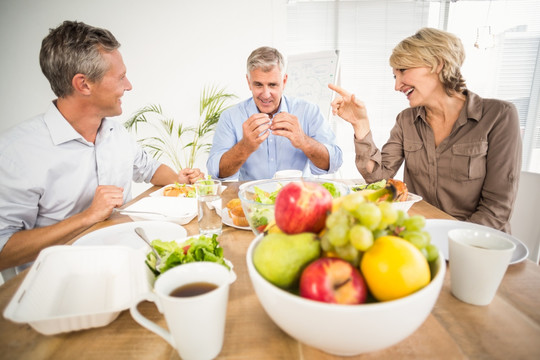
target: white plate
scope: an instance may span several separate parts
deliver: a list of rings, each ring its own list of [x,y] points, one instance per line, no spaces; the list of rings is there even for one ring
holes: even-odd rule
[[[183,239],[187,238],[187,231],[180,225],[169,222],[161,221],[139,221],[137,222],[132,222],[115,225],[100,229],[83,236],[75,241],[73,245],[91,246],[110,245],[120,245],[138,249],[148,247],[140,237],[133,231],[137,227],[142,227],[145,231],[150,240],[159,239],[165,241],[169,241]]]
[[[402,210],[406,212],[411,208],[413,204],[423,199],[422,198],[422,197],[418,195],[412,193],[408,193],[408,196],[406,201],[396,201],[392,202],[392,207],[397,210]]]
[[[133,213],[125,213],[135,221],[142,220],[161,220],[175,222],[183,225],[189,223],[197,214],[197,198],[173,197],[162,197],[145,197],[125,209],[128,210],[144,212],[145,211],[162,214],[163,216],[157,214]]]
[[[154,197],[164,197],[163,193],[164,189],[168,186],[172,186],[175,184],[170,184],[165,186],[149,194],[149,196]],[[227,187],[228,186],[223,186],[222,184],[221,189],[221,194]],[[192,186],[194,185],[189,185]]]
[[[423,228],[431,234],[431,242],[437,246],[442,252],[446,260],[449,260],[448,239],[448,231],[459,228],[475,230],[483,230],[490,231],[503,236],[516,244],[516,248],[512,256],[510,264],[514,264],[522,261],[528,257],[528,249],[520,240],[508,234],[498,230],[493,229],[489,227],[473,223],[455,220],[435,219],[427,219],[425,228]]]
[[[223,209],[221,214],[222,220],[223,223],[229,226],[239,229],[243,230],[247,230],[251,231],[251,229],[248,225],[247,227],[235,225],[232,220],[232,219],[229,214],[227,208]]]

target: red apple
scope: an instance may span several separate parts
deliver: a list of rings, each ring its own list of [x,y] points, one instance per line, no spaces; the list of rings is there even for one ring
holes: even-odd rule
[[[341,304],[360,304],[366,302],[367,292],[367,288],[364,280],[358,269],[348,262],[339,258],[320,258],[311,263],[303,270],[300,280],[300,295],[305,298],[323,302]]]
[[[284,186],[280,191],[277,196],[275,204],[275,220],[278,227],[284,232],[288,234],[296,234],[304,232],[309,232],[318,233],[324,228],[327,215],[332,207],[332,197],[329,191],[319,184],[301,181],[303,182],[292,182]]]

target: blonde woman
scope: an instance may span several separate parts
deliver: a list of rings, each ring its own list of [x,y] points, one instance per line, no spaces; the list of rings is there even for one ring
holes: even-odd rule
[[[404,181],[411,192],[421,195],[426,201],[458,219],[485,225],[508,232],[510,231],[509,220],[516,194],[521,165],[521,153],[522,149],[518,113],[510,102],[492,99],[485,99],[467,89],[460,70],[465,58],[464,48],[459,38],[447,32],[430,28],[423,28],[414,35],[403,40],[394,48],[390,61],[395,80],[395,90],[401,92],[407,97],[410,107],[399,113],[387,143],[379,151],[373,140],[366,108],[354,95],[337,86],[328,85],[341,96],[332,101],[332,112],[353,125],[357,168],[367,182],[393,177],[405,160]]]

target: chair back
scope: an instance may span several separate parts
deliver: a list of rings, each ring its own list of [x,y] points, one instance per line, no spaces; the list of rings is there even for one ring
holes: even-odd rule
[[[529,250],[529,254],[528,258],[538,264],[540,259],[540,173],[525,172],[521,172],[518,190],[513,212],[510,221],[512,235],[524,242]]]

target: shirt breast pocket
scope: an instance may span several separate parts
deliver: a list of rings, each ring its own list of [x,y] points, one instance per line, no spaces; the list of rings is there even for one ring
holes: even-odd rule
[[[423,150],[424,147],[422,142],[404,142],[404,147],[403,147],[407,169],[409,173],[417,175],[423,173],[422,169],[427,167],[427,159],[425,159],[425,153]]]
[[[483,179],[486,173],[486,162],[488,147],[488,143],[484,141],[481,142],[457,144],[452,147],[452,160],[451,162],[453,178],[457,181],[466,181],[470,180]]]

